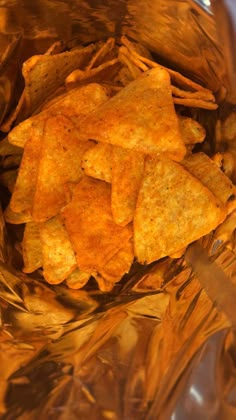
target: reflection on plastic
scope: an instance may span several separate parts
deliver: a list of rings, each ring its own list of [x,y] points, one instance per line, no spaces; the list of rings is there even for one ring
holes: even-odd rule
[[[230,320],[221,313],[202,288],[201,282],[183,260],[165,259],[148,267],[134,267],[133,273],[116,286],[112,293],[100,293],[92,283],[84,290],[70,290],[63,286],[51,286],[36,278],[20,274],[0,262],[0,366],[0,417],[7,420],[20,418],[29,420],[38,418],[54,420],[95,419],[157,419],[220,418],[235,418],[236,394],[234,373],[236,356],[234,336],[230,328]],[[5,61],[0,70],[0,110],[4,116],[15,101],[16,86],[20,87],[16,65],[33,53],[44,51],[58,36],[66,41],[76,38],[85,43],[114,34],[127,33],[140,40],[153,51],[194,77],[223,95],[224,71],[220,49],[217,43],[214,23],[209,17],[199,13],[186,1],[162,1],[60,0],[20,0],[2,0],[0,13],[1,51]],[[235,240],[230,231],[223,247],[217,237],[210,236],[201,241],[209,255],[229,276],[232,282],[236,282]],[[6,241],[4,224],[0,216],[0,232],[1,260],[11,265],[10,245]]]

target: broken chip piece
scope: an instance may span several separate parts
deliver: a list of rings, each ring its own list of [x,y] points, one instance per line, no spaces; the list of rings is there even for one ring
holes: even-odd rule
[[[108,144],[102,143],[97,143],[86,151],[83,156],[81,165],[83,170],[85,174],[94,178],[102,180],[111,183],[112,179],[112,146]]]
[[[59,216],[57,216],[47,221],[39,224],[39,229],[42,248],[42,262],[44,278],[51,284],[59,284],[64,280],[74,271],[77,266],[76,258],[67,233]]]
[[[111,211],[111,188],[109,184],[89,177],[83,177],[75,189],[72,200],[62,211],[62,215],[64,219],[66,228],[74,250],[76,254],[77,262],[80,269],[86,272],[99,272],[112,257],[122,248],[124,243],[128,242],[132,235],[132,228],[130,225],[123,227],[119,226],[114,222]]]
[[[41,150],[41,142],[44,132],[44,121],[40,121],[40,123],[31,127],[30,137],[25,146],[22,160],[12,196],[10,202],[10,208],[15,212],[24,212],[30,214],[32,213],[32,209],[34,198],[36,182],[37,182],[39,162],[40,158]]]
[[[33,272],[42,266],[42,259],[41,242],[40,237],[39,228],[38,224],[33,222],[28,222],[25,227],[22,245],[24,265],[23,271],[26,273],[31,273]]]
[[[112,186],[111,207],[114,220],[118,225],[124,226],[132,221],[136,205],[137,198],[140,187],[144,169],[144,154],[114,146],[112,150]]]

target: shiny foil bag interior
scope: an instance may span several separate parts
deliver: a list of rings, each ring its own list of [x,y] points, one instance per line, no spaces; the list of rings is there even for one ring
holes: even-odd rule
[[[7,230],[1,213],[0,226],[1,261],[0,266],[0,317],[1,322],[0,343],[0,417],[4,419],[170,419],[206,418],[211,419],[232,419],[236,417],[235,344],[234,328],[236,324],[234,312],[236,272],[234,222],[224,230],[224,235],[212,234],[190,247],[185,256],[176,260],[167,259],[144,267],[138,265],[109,293],[100,292],[92,282],[82,290],[71,290],[62,285],[50,286],[34,276],[16,272],[14,260],[18,257],[11,252],[11,237],[14,233]],[[72,45],[75,41],[84,44],[114,35],[126,34],[142,43],[161,60],[217,92],[218,98],[234,102],[230,83],[231,79],[224,64],[224,54],[218,42],[216,23],[210,12],[203,7],[203,2],[130,0],[113,1],[101,0],[9,0],[0,2],[0,40],[1,59],[0,76],[0,117],[2,121],[19,97],[22,87],[22,81],[19,75],[22,62],[33,54],[43,52],[56,40],[60,39]],[[217,116],[204,113],[207,125],[211,131]]]

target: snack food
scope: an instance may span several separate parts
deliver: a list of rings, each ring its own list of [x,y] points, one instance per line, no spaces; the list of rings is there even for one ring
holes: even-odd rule
[[[9,205],[5,211],[5,220],[12,224],[26,223],[23,242],[24,271],[32,272],[42,266],[45,280],[53,285],[65,281],[68,287],[82,288],[91,276],[95,278],[101,290],[108,291],[129,271],[135,258],[141,264],[150,263],[164,257],[178,256],[187,245],[214,230],[235,207],[235,187],[214,161],[203,153],[192,153],[195,144],[204,142],[206,130],[186,112],[186,107],[197,107],[213,110],[217,108],[213,93],[178,73],[154,62],[148,53],[141,54],[139,46],[122,37],[120,46],[114,39],[73,52],[63,52],[52,56],[32,57],[25,67],[25,80],[44,74],[43,82],[26,86],[25,95],[27,107],[39,112],[20,123],[8,135],[9,147],[23,151],[23,155],[15,185],[9,183],[12,194]],[[63,68],[58,81],[54,83],[55,73],[59,68]],[[40,97],[40,89],[45,89],[45,80],[49,80],[46,91]],[[71,66],[65,65],[68,57],[73,58]],[[80,68],[74,68],[74,59]],[[52,72],[52,62],[57,64]],[[58,89],[58,95],[53,93],[53,89]]]

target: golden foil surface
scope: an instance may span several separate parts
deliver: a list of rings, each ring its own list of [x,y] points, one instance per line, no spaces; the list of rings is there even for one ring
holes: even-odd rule
[[[145,268],[139,266],[109,293],[101,293],[92,282],[85,290],[70,290],[63,286],[51,286],[32,275],[27,276],[17,272],[17,256],[12,250],[10,236],[0,215],[0,323],[0,419],[71,419],[118,419],[116,420],[214,418],[232,419],[236,417],[236,402],[234,317],[231,310],[227,310],[230,292],[235,293],[236,281],[236,245],[233,225],[222,237],[210,235],[199,243],[209,261],[220,269],[214,299],[210,289],[207,294],[199,266],[201,255],[195,262],[192,256],[176,260],[164,259]],[[230,94],[222,52],[217,40],[215,24],[212,17],[188,1],[112,0],[33,0],[2,0],[0,4],[0,46],[1,56],[0,79],[0,119],[4,117],[20,95],[22,83],[19,73],[22,62],[33,53],[42,52],[58,38],[70,43],[77,42],[85,43],[123,33],[130,35],[144,44],[161,59],[217,92],[220,99]],[[226,276],[228,294],[222,299],[217,298],[225,291],[221,270]],[[204,279],[212,276],[211,268],[205,263]]]

